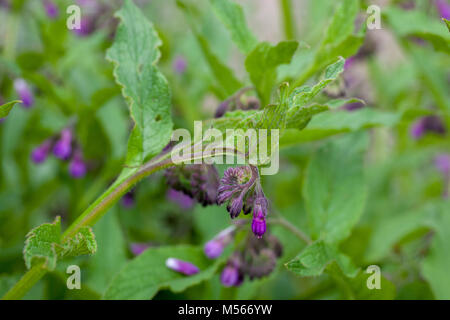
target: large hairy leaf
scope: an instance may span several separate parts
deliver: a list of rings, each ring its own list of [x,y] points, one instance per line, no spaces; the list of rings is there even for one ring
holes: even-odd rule
[[[242,52],[246,54],[251,51],[258,42],[256,38],[248,27],[246,23],[244,14],[241,6],[237,4],[230,0],[210,0],[211,3],[216,13],[220,19],[230,32],[233,40],[237,45]]]
[[[107,53],[107,59],[114,63],[114,75],[117,83],[122,86],[122,94],[126,99],[130,109],[130,113],[135,125],[131,133],[128,144],[127,165],[135,166],[141,164],[148,158],[157,154],[169,142],[173,124],[170,113],[171,99],[167,81],[156,66],[160,56],[159,46],[161,42],[153,26],[131,0],[126,0],[123,7],[116,14],[121,21],[117,31],[114,43]]]
[[[180,292],[191,286],[198,284],[211,278],[227,257],[226,256],[213,260],[207,259],[202,248],[184,245],[173,246],[154,248],[150,248],[130,262],[121,270],[114,279],[104,295],[104,299],[150,299],[161,289],[167,288],[175,292]],[[186,276],[176,272],[166,267],[165,263],[167,259],[171,257],[187,261],[196,265],[201,271],[193,276]]]
[[[320,148],[312,158],[306,172],[303,194],[305,199],[311,236],[315,239],[321,239],[334,244],[347,237],[362,213],[364,206],[367,192],[362,170],[363,152],[367,143],[366,135],[348,135],[327,144]]]

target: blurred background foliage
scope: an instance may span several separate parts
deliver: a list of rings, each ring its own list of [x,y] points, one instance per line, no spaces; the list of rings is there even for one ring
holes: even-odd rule
[[[162,289],[155,299],[254,299],[313,299],[356,298],[415,299],[450,298],[450,207],[447,200],[449,176],[435,167],[435,156],[450,152],[448,129],[450,125],[450,72],[449,42],[430,35],[447,32],[435,1],[372,1],[382,6],[382,30],[366,30],[363,45],[339,81],[327,88],[325,95],[355,97],[365,100],[368,108],[389,112],[397,117],[387,126],[358,130],[349,124],[342,128],[326,127],[334,133],[316,136],[301,143],[289,143],[281,150],[279,174],[263,177],[264,189],[273,209],[302,230],[308,230],[305,196],[307,167],[324,145],[338,138],[339,134],[351,131],[365,141],[363,170],[367,188],[367,196],[361,219],[338,247],[362,270],[373,263],[380,266],[384,277],[383,290],[370,296],[350,295],[340,281],[327,274],[316,277],[298,277],[283,266],[306,246],[279,226],[270,226],[271,231],[281,240],[285,252],[271,276],[246,282],[238,288],[223,288],[218,275],[178,294]],[[68,225],[111,183],[122,168],[131,123],[126,105],[113,78],[111,64],[104,59],[106,49],[111,46],[117,24],[112,14],[121,6],[121,1],[98,1],[102,9],[95,13],[85,34],[76,34],[67,29],[65,9],[72,1],[55,1],[60,13],[52,18],[45,9],[44,1],[0,0],[0,104],[20,98],[14,88],[14,80],[23,77],[33,92],[35,101],[32,107],[16,106],[0,124],[0,295],[13,285],[25,271],[22,253],[25,235],[30,229],[59,215],[64,226]],[[224,208],[195,206],[186,209],[170,199],[162,173],[156,173],[134,188],[132,206],[123,202],[114,206],[94,227],[99,249],[97,255],[64,261],[25,296],[31,299],[96,299],[101,297],[114,275],[133,257],[131,244],[144,243],[151,246],[189,244],[201,246],[229,224],[229,217]],[[226,98],[220,90],[185,16],[174,1],[135,1],[155,26],[163,43],[159,67],[168,80],[172,93],[174,126],[192,129],[194,120],[211,118],[220,102]],[[340,1],[320,0],[240,0],[250,28],[260,40],[275,42],[285,39],[295,39],[302,42],[291,63],[278,68],[278,82],[296,79],[311,66],[317,49]],[[245,78],[244,56],[236,47],[207,0],[193,1],[195,24],[215,55],[231,67],[239,79]],[[52,158],[37,166],[30,159],[31,150],[58,132],[71,123],[88,167],[87,175],[80,179],[71,178],[65,163]],[[428,132],[418,138],[411,134],[411,128],[422,116],[438,116],[444,128],[443,132]],[[76,263],[82,267],[82,290],[66,290],[65,266]],[[345,176],[352,168],[320,162],[336,177]],[[364,24],[365,10],[361,10],[357,23]],[[361,7],[366,9],[371,1],[361,1]]]

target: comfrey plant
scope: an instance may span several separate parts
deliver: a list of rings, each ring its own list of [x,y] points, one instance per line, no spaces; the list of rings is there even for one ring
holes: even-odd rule
[[[295,40],[300,38],[290,1],[280,1],[285,39],[275,43],[261,41],[247,25],[243,9],[235,0],[178,0],[173,2],[125,0],[114,16],[116,1],[76,0],[82,8],[81,30],[65,30],[62,2],[45,0],[37,7],[38,31],[41,41],[37,46],[17,46],[15,40],[22,35],[12,25],[1,59],[5,59],[6,78],[0,69],[0,89],[2,98],[17,99],[0,105],[1,168],[0,185],[0,246],[19,256],[18,243],[25,241],[23,252],[26,274],[8,289],[2,285],[16,282],[16,275],[3,281],[3,272],[21,264],[0,256],[0,291],[4,299],[21,299],[50,271],[57,276],[45,279],[45,294],[74,298],[74,290],[65,290],[64,267],[80,263],[83,290],[75,293],[84,298],[137,299],[161,298],[171,291],[178,298],[217,294],[226,298],[278,298],[290,294],[294,297],[334,297],[354,299],[408,297],[413,291],[448,299],[450,294],[441,276],[450,268],[447,259],[450,222],[446,213],[449,184],[448,129],[448,95],[445,90],[448,42],[444,8],[440,0],[425,16],[417,2],[413,10],[403,10],[398,0],[383,8],[383,27],[392,29],[387,43],[382,32],[366,29],[364,0],[309,1],[308,5],[325,17],[313,16],[310,44]],[[390,272],[379,274],[380,290],[368,288],[367,263],[378,264]],[[35,7],[19,0],[12,6],[11,22]],[[385,51],[394,36],[402,47],[401,65],[395,65],[393,53]],[[23,147],[27,137],[48,137],[37,145]],[[240,71],[235,73],[223,59],[236,50],[234,67]],[[50,217],[54,219],[27,232],[23,228]],[[72,179],[51,170],[62,163]],[[165,19],[174,9],[185,19]],[[361,90],[361,84],[370,84],[370,90]],[[147,18],[148,11],[155,20],[155,26]],[[96,255],[80,261],[80,255]],[[49,205],[46,198],[58,199]]]

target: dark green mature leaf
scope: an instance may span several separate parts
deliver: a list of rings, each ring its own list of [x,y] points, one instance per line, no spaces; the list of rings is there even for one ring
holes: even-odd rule
[[[271,94],[274,86],[276,84],[277,72],[277,67],[283,64],[289,64],[298,46],[298,42],[294,41],[283,41],[274,46],[267,42],[260,43],[250,52],[245,61],[245,66],[250,76],[251,81],[255,86],[258,93],[261,98],[263,107],[269,103]]]
[[[2,105],[0,105],[0,119],[5,117],[8,116],[9,113],[15,104],[23,102],[19,100],[15,100],[13,101],[12,101]]]
[[[211,3],[216,13],[222,22],[227,28],[231,32],[231,37],[236,44],[243,53],[247,54],[254,48],[258,41],[254,35],[248,27],[246,23],[244,14],[241,6],[229,0],[210,0]]]
[[[448,254],[450,251],[450,216],[448,213],[448,209],[450,206],[449,200],[442,202],[435,210],[429,222],[430,227],[435,230],[430,250],[427,256],[423,261],[422,266],[422,273],[429,283],[434,294],[437,299],[450,299],[450,278],[447,273],[450,269],[450,255]]]
[[[303,194],[305,199],[311,236],[315,239],[322,239],[330,243],[337,243],[347,237],[361,216],[365,203],[367,192],[362,170],[363,152],[367,143],[366,135],[348,135],[327,144],[317,151],[310,161],[306,173]]]
[[[108,213],[99,220],[94,227],[95,234],[99,249],[97,253],[92,257],[88,261],[89,270],[88,279],[85,280],[87,285],[99,292],[103,294],[114,275],[122,269],[127,260],[126,243],[121,228],[118,217],[118,208],[113,206]]]
[[[170,113],[171,99],[167,81],[156,66],[160,56],[159,46],[161,42],[153,26],[131,0],[126,0],[122,9],[115,14],[122,20],[117,30],[115,42],[107,53],[107,59],[113,62],[116,82],[122,86],[122,93],[129,105],[131,116],[136,123],[129,138],[127,160],[127,165],[139,165],[151,156],[156,155],[169,141],[173,126]]]
[[[177,5],[186,15],[189,23],[194,34],[212,73],[216,81],[220,85],[221,94],[220,98],[224,99],[232,95],[244,85],[236,78],[232,70],[229,68],[213,53],[207,40],[198,30],[195,20],[192,14],[193,8],[187,3],[181,0],[177,0]]]
[[[429,41],[433,45],[435,49],[443,52],[450,53],[450,35],[443,24],[436,20],[431,19],[424,13],[418,10],[409,10],[411,11],[402,10],[398,8],[391,7],[383,10],[383,14],[387,19],[389,23],[397,34],[401,37],[414,36],[422,38]]]
[[[300,254],[285,265],[289,270],[300,276],[306,277],[313,276],[319,276],[325,271],[326,267],[335,262],[341,270],[343,274],[350,277],[354,277],[358,271],[356,267],[354,267],[350,259],[323,241],[318,241],[304,248]]]
[[[64,243],[61,240],[61,220],[58,216],[53,223],[45,223],[31,230],[28,234],[23,253],[26,266],[30,268],[34,265],[40,263],[44,263],[43,267],[49,270],[54,270],[58,259],[87,254],[93,254],[97,251],[97,246],[94,235],[91,228],[85,227],[81,228],[77,234]]]
[[[161,289],[167,288],[175,292],[180,292],[191,286],[198,284],[211,278],[226,259],[226,255],[213,261],[206,258],[202,248],[186,245],[182,246],[177,246],[153,248],[148,249],[143,253],[127,264],[122,270],[114,279],[104,295],[104,299],[150,299]],[[166,267],[165,262],[170,257],[176,258],[190,262],[196,265],[201,271],[193,276],[186,276],[176,272]]]

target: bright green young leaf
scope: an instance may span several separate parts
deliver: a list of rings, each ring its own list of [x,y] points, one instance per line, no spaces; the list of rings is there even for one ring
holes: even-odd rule
[[[354,277],[359,270],[354,266],[349,258],[336,250],[336,249],[322,241],[318,241],[303,249],[302,252],[296,257],[285,264],[286,268],[300,276],[304,277],[317,276],[321,275],[330,264],[335,263],[341,270],[343,274],[349,277]]]
[[[258,41],[247,25],[243,11],[241,6],[237,4],[230,0],[210,0],[211,3],[217,15],[230,32],[233,40],[237,45],[242,52],[246,54],[250,52],[254,48]]]
[[[160,56],[159,46],[161,42],[153,26],[131,0],[126,0],[122,9],[116,13],[121,20],[114,43],[107,53],[107,59],[114,63],[114,73],[117,83],[122,86],[122,93],[129,105],[131,115],[135,124],[129,139],[126,165],[139,165],[151,156],[156,155],[169,141],[173,126],[170,113],[171,99],[167,81],[156,66]]]
[[[449,201],[442,201],[441,205],[436,208],[430,219],[430,227],[435,231],[429,252],[422,264],[422,273],[429,283],[436,299],[450,299],[450,277],[448,277],[448,272],[450,269],[450,255],[448,254],[450,250],[450,215],[448,214],[450,205]]]
[[[445,22],[445,23],[447,27],[449,30],[450,32],[450,20],[448,20],[444,18],[441,19]]]
[[[90,227],[82,227],[78,233],[63,244],[61,240],[61,220],[58,216],[53,223],[45,223],[33,229],[28,233],[23,253],[26,266],[30,268],[35,264],[43,262],[46,269],[50,270],[54,270],[58,259],[88,254],[93,254],[97,251],[97,246],[94,235]]]
[[[69,239],[67,242],[56,247],[57,248],[58,258],[71,257],[80,255],[93,254],[97,251],[97,244],[95,239],[95,235],[90,227],[82,227],[78,233],[74,237]]]
[[[307,104],[330,83],[334,81],[344,70],[345,59],[339,57],[338,61],[327,67],[324,77],[319,83],[312,87],[308,86],[304,86],[294,89],[290,97],[293,106],[303,106]]]
[[[193,9],[189,4],[181,0],[177,0],[177,5],[185,14],[192,30],[196,38],[201,50],[212,73],[221,90],[221,94],[220,98],[224,99],[232,95],[244,85],[236,78],[232,70],[222,62],[220,60],[211,49],[207,39],[199,32],[192,13]]]
[[[57,262],[57,256],[56,245],[60,243],[61,227],[60,217],[57,217],[53,223],[45,223],[33,229],[28,233],[23,252],[26,266],[29,270],[34,265],[41,262],[44,262],[44,267],[50,270],[54,270]]]
[[[281,65],[290,63],[291,59],[298,47],[298,42],[294,41],[283,41],[274,46],[267,42],[260,43],[250,52],[245,61],[245,67],[250,76],[250,78],[256,89],[262,101],[263,106],[267,105],[270,101],[271,94],[273,89],[276,84],[277,72],[277,67]]]
[[[336,244],[348,236],[361,215],[364,207],[367,192],[362,169],[363,155],[367,142],[366,135],[347,135],[325,145],[313,155],[306,172],[303,193],[305,199],[311,236],[315,239],[322,239],[330,243]]]
[[[418,10],[412,10],[408,11],[393,7],[383,10],[383,14],[396,33],[401,37],[415,36],[429,41],[433,45],[435,49],[443,52],[450,53],[450,34],[443,24],[436,20],[431,19],[424,13]]]
[[[314,57],[312,62],[309,68],[305,70],[295,82],[295,86],[301,85],[319,70],[320,70],[334,61],[340,56],[347,58],[355,54],[363,43],[364,39],[364,36],[361,31],[358,35],[353,34],[355,23],[359,8],[359,1],[349,0],[343,0],[341,4],[337,8],[331,22],[327,30],[324,38]]]
[[[180,292],[190,287],[210,279],[217,271],[220,266],[224,263],[227,255],[215,260],[211,260],[206,257],[201,247],[179,245],[177,246],[153,248],[148,249],[143,253],[127,264],[113,280],[106,292],[104,296],[105,299],[150,299],[161,289],[169,289],[175,292]],[[171,257],[191,262],[196,265],[201,271],[193,276],[186,276],[176,272],[166,267],[166,260]]]
[[[23,102],[19,100],[15,100],[13,101],[12,101],[2,105],[0,105],[0,119],[5,117],[8,116],[9,113],[15,104]]]

